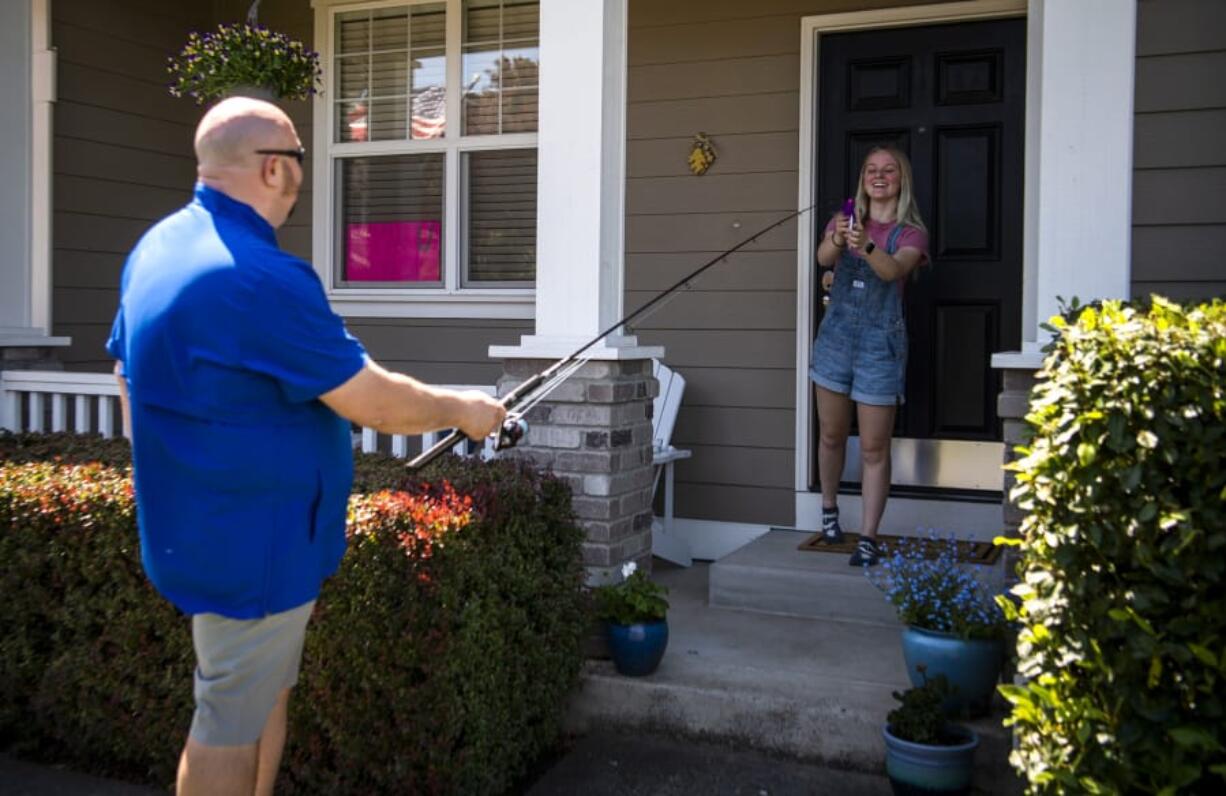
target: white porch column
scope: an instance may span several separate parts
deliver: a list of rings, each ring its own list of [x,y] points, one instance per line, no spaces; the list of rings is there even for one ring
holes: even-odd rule
[[[31,210],[29,206],[31,177],[30,168],[31,134],[31,38],[30,7],[28,2],[4,3],[0,10],[0,99],[6,111],[0,118],[0,139],[6,142],[0,153],[0,238],[6,241],[0,260],[0,327],[0,333],[29,332],[32,324],[30,301],[30,240]]]
[[[622,318],[623,306],[627,0],[542,0],[540,8],[540,61],[538,157],[538,203],[535,334],[523,337],[520,346],[490,348],[494,358],[554,358],[571,352]],[[596,359],[628,359],[661,356],[663,350],[639,348],[634,338],[616,334],[592,352]]]
[[[50,21],[49,0],[19,0],[0,4],[0,106],[6,110],[0,117],[0,139],[6,143],[0,151],[0,239],[5,243],[0,255],[0,360],[10,364],[10,354],[20,360],[37,354],[35,350],[68,344],[68,338],[49,338],[51,319],[51,197],[51,107],[55,97],[55,57],[50,47]]]
[[[491,346],[490,356],[505,360],[500,395],[561,357],[570,355],[623,317],[627,0],[541,0],[538,159],[538,196],[535,334],[522,337],[520,346]],[[618,578],[623,563],[633,560],[649,571],[651,562],[653,485],[652,402],[657,389],[649,359],[663,356],[663,348],[642,346],[619,331],[583,353],[601,362],[588,363],[528,414],[529,432],[514,454],[547,467],[571,486],[576,517],[586,536],[582,551],[589,584],[606,583]]]
[[[1002,423],[1006,465],[1018,459],[1015,449],[1028,436],[1024,420],[1048,333],[1039,326],[1058,311],[1057,296],[1082,300],[1130,297],[1135,56],[1136,0],[1030,0],[1028,22],[1026,240],[1023,351],[994,353],[991,365],[1003,371],[1003,388],[996,405]],[[1016,479],[1006,471],[1002,505],[1003,535],[1016,536],[1025,513],[1008,498]],[[1006,553],[1006,570],[1012,572],[1013,553]]]
[[[1041,41],[1032,43],[1029,55],[1040,57],[1037,106],[1037,241],[1033,263],[1033,285],[1028,285],[1028,303],[1034,310],[1023,336],[1026,349],[1035,350],[1046,342],[1047,333],[1038,327],[1057,311],[1057,296],[1080,299],[1127,298],[1130,294],[1130,245],[1131,237],[1136,15],[1136,0],[1031,0],[1031,13],[1040,16]]]

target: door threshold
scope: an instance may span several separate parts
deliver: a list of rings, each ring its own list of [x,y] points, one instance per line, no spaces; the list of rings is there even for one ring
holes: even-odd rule
[[[903,536],[923,536],[933,532],[943,537],[952,533],[960,539],[989,542],[1003,532],[1003,509],[999,497],[995,502],[973,501],[928,495],[921,498],[895,493],[889,497],[879,528],[880,533]],[[819,492],[796,492],[796,526],[801,529],[816,529],[820,524],[821,496]],[[840,524],[845,531],[858,532],[861,527],[863,506],[860,494],[839,494]]]

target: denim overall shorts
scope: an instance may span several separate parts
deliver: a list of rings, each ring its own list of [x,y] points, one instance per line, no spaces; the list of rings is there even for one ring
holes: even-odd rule
[[[855,402],[871,405],[892,406],[903,403],[907,348],[907,337],[898,283],[882,281],[864,259],[844,250],[836,269],[829,304],[812,347],[809,374],[814,383],[831,391],[847,395]],[[892,256],[904,227],[900,224],[891,229],[885,249]]]

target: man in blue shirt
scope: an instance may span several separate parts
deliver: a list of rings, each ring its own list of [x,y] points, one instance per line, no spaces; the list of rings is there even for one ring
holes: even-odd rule
[[[274,105],[250,99],[229,99],[209,110],[195,132],[198,178],[193,201],[149,230],[131,253],[123,273],[120,305],[107,348],[116,359],[126,424],[130,427],[143,564],[158,591],[191,617],[198,666],[195,675],[196,712],[180,764],[177,790],[181,794],[271,794],[285,738],[288,690],[296,681],[306,623],[323,580],[336,570],[345,548],[344,529],[353,468],[349,420],[390,433],[413,434],[455,426],[477,440],[498,428],[505,410],[487,394],[434,388],[374,364],[330,308],[318,278],[309,264],[278,249],[274,231],[293,211],[303,179],[303,150],[290,119]]]

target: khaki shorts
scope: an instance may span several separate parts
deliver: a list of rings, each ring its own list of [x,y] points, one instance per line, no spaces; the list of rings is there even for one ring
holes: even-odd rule
[[[198,743],[209,746],[237,746],[257,743],[268,718],[282,691],[295,685],[298,677],[306,626],[315,603],[311,601],[294,609],[252,620],[235,620],[215,614],[197,614],[192,617],[192,632],[197,661],[194,683],[196,708],[189,736]]]

